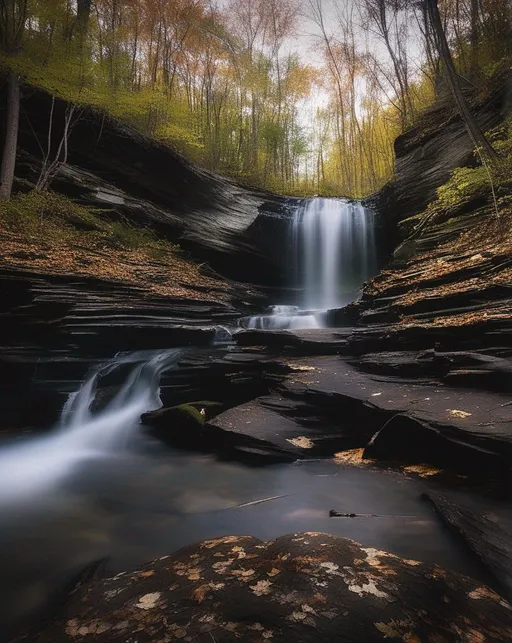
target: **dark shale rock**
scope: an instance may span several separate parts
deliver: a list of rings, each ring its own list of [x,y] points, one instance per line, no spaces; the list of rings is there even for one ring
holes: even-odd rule
[[[458,351],[446,352],[431,349],[424,351],[404,351],[368,353],[358,358],[348,361],[366,372],[393,377],[421,379],[434,378],[439,379],[450,386],[468,388],[478,388],[491,391],[508,392],[512,386],[512,361],[510,357],[491,355],[468,351]]]
[[[456,109],[450,96],[444,101],[438,102],[426,111],[415,126],[397,138],[395,145],[396,164],[395,169],[395,178],[375,197],[369,200],[369,204],[376,208],[388,221],[397,223],[423,211],[429,203],[435,200],[437,188],[447,181],[453,168],[473,164],[473,144]],[[493,78],[489,91],[484,98],[475,97],[471,99],[473,111],[481,127],[485,131],[501,123],[504,119],[511,105],[509,88],[510,70],[503,68]],[[417,250],[413,248],[407,252],[408,256]]]
[[[430,491],[423,496],[432,504],[435,511],[443,522],[459,537],[472,554],[476,556],[493,576],[507,600],[512,600],[512,520],[508,507],[499,512],[492,509],[476,511],[465,506],[459,501],[454,501],[440,494]]]
[[[508,395],[483,391],[451,388],[435,380],[406,380],[393,377],[363,373],[340,358],[330,356],[302,358],[296,361],[297,372],[285,379],[278,389],[283,397],[304,402],[332,418],[338,418],[337,425],[342,426],[353,441],[353,446],[365,447],[376,432],[382,431],[367,450],[366,455],[392,461],[432,463],[454,471],[460,471],[477,480],[487,477],[501,482],[504,493],[508,493],[512,463],[512,408]]]
[[[260,352],[245,353],[215,348],[211,349],[195,349],[192,354],[186,354],[179,362],[178,367],[163,374],[161,381],[161,398],[164,406],[173,406],[179,403],[188,403],[192,400],[210,399],[222,401],[226,408],[236,406],[262,395],[268,394],[270,389],[278,385],[291,370],[289,366]]]
[[[150,431],[153,435],[174,446],[194,448],[200,446],[205,422],[205,412],[190,404],[185,404],[143,414],[141,417],[141,422],[151,428]]]
[[[208,643],[241,640],[251,642],[329,641],[370,643],[393,639],[414,642],[484,641],[494,643],[508,640],[512,625],[512,609],[498,594],[474,580],[428,565],[369,548],[364,548],[350,540],[317,533],[288,535],[266,544],[252,537],[231,536],[192,545],[170,556],[153,562],[143,569],[84,584],[73,593],[56,618],[29,640],[34,643],[86,643],[93,638],[96,643],[124,643],[129,640],[145,643],[180,640]]]
[[[286,285],[286,266],[281,262],[276,246],[281,248],[281,243],[258,247],[261,231],[249,230],[261,213],[264,219],[257,227],[265,226],[266,213],[286,212],[287,200],[267,192],[243,187],[230,180],[201,169],[165,145],[144,136],[134,129],[90,108],[75,125],[69,141],[68,165],[60,172],[52,187],[84,204],[102,208],[104,215],[114,220],[127,219],[137,226],[148,227],[193,252],[196,257],[210,262],[215,269],[236,279],[271,286]],[[17,177],[33,182],[37,179],[42,157],[37,140],[47,140],[51,97],[38,89],[26,87],[23,93],[23,108],[20,121]],[[66,104],[57,98],[55,105],[53,135],[56,141],[61,135],[60,129]],[[270,240],[276,236],[262,234]]]
[[[205,401],[203,402],[192,402],[168,408],[164,408],[146,413],[141,416],[141,423],[148,427],[150,433],[170,445],[179,447],[194,448],[202,448],[204,426],[207,421],[222,411],[224,404],[217,402]]]
[[[395,143],[396,160],[393,180],[367,202],[389,223],[390,246],[395,248],[389,264],[364,290],[362,298],[351,307],[352,323],[356,328],[346,351],[357,355],[385,351],[412,351],[436,348],[440,351],[492,351],[512,347],[512,293],[508,271],[511,265],[510,252],[497,244],[486,247],[483,238],[471,245],[472,234],[494,217],[491,190],[482,190],[469,199],[463,199],[430,217],[426,207],[437,199],[437,190],[446,183],[455,167],[476,166],[472,144],[452,100],[439,101],[418,118],[416,125],[401,135]],[[504,122],[512,109],[509,65],[503,65],[479,92],[467,91],[472,110],[484,131]],[[484,378],[481,373],[460,373],[451,378],[452,382],[481,386]],[[505,235],[506,222],[502,233],[498,226],[491,237],[498,239]],[[463,234],[466,240],[456,244]]]
[[[271,349],[287,350],[300,355],[317,355],[337,354],[343,351],[347,344],[346,338],[350,333],[350,329],[301,329],[299,330],[248,330],[239,332],[234,336],[237,343],[242,346],[265,346]]]
[[[251,422],[250,417],[245,411],[252,407],[257,402],[250,402],[222,412],[227,404],[206,401],[188,403],[143,414],[140,420],[148,432],[172,447],[207,453],[212,453],[223,459],[232,460],[256,466],[284,462],[293,462],[298,458],[291,444],[284,440],[272,440],[273,435],[262,436],[260,417],[253,418],[255,431],[245,430]],[[239,417],[243,417],[238,431],[228,418]],[[272,414],[272,419],[286,421],[276,414]]]
[[[504,480],[508,478],[510,466],[503,458],[501,454],[450,436],[446,431],[419,420],[406,414],[399,414],[390,419],[379,432],[375,434],[364,450],[363,457],[383,461],[410,464],[429,463],[442,468],[470,475],[475,479],[487,480],[497,478]]]
[[[210,346],[217,326],[229,326],[240,316],[233,304],[208,300],[192,300],[150,296],[142,289],[122,283],[81,277],[34,274],[28,271],[0,269],[0,285],[3,294],[0,304],[1,340],[0,367],[10,373],[0,390],[0,402],[2,406],[2,422],[4,427],[46,427],[56,421],[68,394],[77,389],[89,368],[118,352],[184,346]]]
[[[344,448],[351,448],[353,441],[342,426],[337,426],[328,420],[324,422],[312,422],[311,416],[308,423],[291,417],[291,406],[285,407],[285,414],[282,413],[284,400],[276,395],[254,400],[224,412],[208,423],[208,427],[214,428],[218,433],[221,440],[231,442],[242,439],[254,441],[264,448],[271,444],[278,450],[290,454],[290,460],[324,456],[330,456]],[[299,413],[304,413],[305,409],[299,405]]]

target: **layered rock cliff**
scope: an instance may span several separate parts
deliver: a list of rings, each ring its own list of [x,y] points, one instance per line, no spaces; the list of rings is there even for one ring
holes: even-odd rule
[[[360,353],[376,350],[393,350],[437,347],[444,350],[459,348],[477,348],[508,354],[511,345],[512,277],[511,197],[512,184],[506,158],[502,158],[487,176],[485,168],[475,169],[479,164],[473,153],[473,145],[453,104],[447,102],[436,105],[423,115],[418,124],[396,141],[396,176],[372,202],[388,221],[396,250],[386,268],[366,286],[361,301],[352,307],[349,319],[356,320],[359,326],[352,340],[352,351]],[[472,98],[473,108],[482,128],[486,131],[505,122],[512,106],[510,70],[500,70],[484,92]],[[468,166],[463,177],[449,179],[453,169]]]
[[[287,201],[264,191],[245,188],[230,180],[200,169],[166,145],[145,137],[134,129],[93,109],[85,109],[74,122],[68,148],[68,161],[51,187],[81,203],[102,208],[105,216],[115,220],[124,219],[137,226],[146,226],[190,251],[197,259],[208,262],[217,270],[231,278],[264,285],[278,283],[281,266],[259,246],[247,231],[261,213],[278,211]],[[18,186],[23,189],[25,180],[33,184],[37,179],[47,139],[52,107],[52,97],[41,91],[26,86],[23,93],[17,169]],[[66,102],[57,100],[53,108],[52,128],[53,150],[57,148],[62,132]]]

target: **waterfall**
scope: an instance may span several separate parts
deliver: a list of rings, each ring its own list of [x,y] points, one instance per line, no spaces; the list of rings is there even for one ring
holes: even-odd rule
[[[349,303],[367,278],[372,275],[376,267],[376,257],[373,213],[358,203],[329,199],[316,198],[306,202],[298,211],[292,222],[294,245],[299,283],[303,289],[303,308],[310,310],[325,310],[342,306]]]
[[[164,352],[144,351],[120,356],[95,371],[77,392],[70,396],[63,409],[59,425],[48,435],[9,446],[0,452],[0,504],[18,499],[22,496],[30,497],[51,486],[73,470],[84,459],[114,456],[123,448],[129,438],[136,430],[141,414],[160,407],[159,384],[161,373],[175,364],[181,354],[182,350],[169,350]],[[102,409],[95,412],[91,408],[95,398],[99,381],[120,367],[129,367],[129,372],[125,379]]]
[[[329,309],[345,306],[356,298],[363,283],[377,271],[374,214],[359,203],[338,199],[313,198],[305,201],[296,211],[290,222],[289,243],[289,255],[295,275],[295,285],[302,294],[297,306],[272,306],[267,314],[243,319],[241,325],[246,328],[279,329],[317,328],[323,325],[323,313]]]

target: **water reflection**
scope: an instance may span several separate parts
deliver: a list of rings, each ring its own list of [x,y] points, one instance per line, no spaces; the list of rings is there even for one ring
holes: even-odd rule
[[[140,435],[124,453],[84,463],[53,492],[32,501],[28,498],[0,516],[0,550],[2,554],[3,581],[0,588],[0,603],[3,607],[3,623],[18,621],[38,609],[63,582],[90,562],[107,557],[107,571],[114,572],[135,567],[198,540],[230,534],[250,534],[266,540],[288,533],[302,531],[327,532],[351,538],[365,545],[389,550],[406,557],[435,562],[445,567],[465,572],[472,572],[463,556],[454,548],[426,505],[421,502],[422,482],[405,479],[391,473],[346,467],[329,462],[314,462],[298,465],[280,465],[257,469],[217,461],[210,457],[189,455],[164,449],[155,441]],[[380,518],[329,519],[329,509],[348,513],[379,514]],[[259,504],[241,507],[237,505],[274,496],[286,497]]]

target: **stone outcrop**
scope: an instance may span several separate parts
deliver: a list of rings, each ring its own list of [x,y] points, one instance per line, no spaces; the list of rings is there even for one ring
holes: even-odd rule
[[[512,407],[505,391],[488,387],[468,389],[463,385],[452,387],[449,376],[452,368],[458,373],[457,359],[471,361],[471,354],[456,354],[452,362],[451,354],[430,355],[423,353],[380,353],[361,359],[339,355],[310,356],[308,347],[305,356],[298,357],[293,346],[289,355],[283,356],[280,345],[272,347],[269,354],[262,353],[260,348],[246,347],[220,355],[184,359],[178,368],[164,375],[162,392],[166,400],[168,383],[175,400],[177,382],[185,387],[183,403],[210,394],[225,405],[223,412],[217,413],[197,431],[182,431],[173,421],[166,422],[165,410],[143,417],[143,423],[158,427],[160,438],[173,446],[215,453],[219,456],[259,464],[333,456],[339,452],[359,448],[364,450],[364,457],[376,461],[408,465],[426,464],[464,476],[472,483],[494,485],[501,495],[507,495],[512,474]],[[237,335],[246,343],[251,336],[257,344],[265,343],[265,333],[275,342],[274,331],[259,331],[254,333]],[[187,371],[200,374],[201,388],[190,388]]]
[[[502,507],[500,511],[486,509],[479,511],[469,508],[462,502],[448,498],[441,494],[430,491],[424,495],[425,499],[431,503],[436,513],[444,523],[467,548],[470,554],[476,557],[494,578],[504,596],[510,600],[512,596],[512,569],[510,563],[512,559],[512,522],[506,507]]]
[[[510,232],[512,217],[510,205],[511,184],[505,178],[496,194],[497,211],[490,184],[486,182],[472,193],[457,195],[457,189],[448,201],[426,209],[437,198],[437,190],[449,179],[451,171],[457,167],[478,165],[472,154],[472,143],[453,105],[437,103],[420,118],[416,126],[399,137],[396,143],[395,178],[371,201],[392,226],[396,224],[393,246],[398,246],[385,269],[365,286],[361,300],[336,316],[351,320],[358,327],[350,341],[352,353],[357,354],[378,351],[395,351],[437,348],[442,351],[457,350],[486,350],[491,357],[508,357],[510,353],[512,294],[510,289],[512,240]],[[486,130],[502,123],[510,111],[510,69],[500,69],[479,95],[472,97],[472,108],[482,128]]]
[[[272,286],[279,284],[282,266],[276,259],[276,252],[258,246],[258,225],[252,232],[248,231],[261,213],[268,215],[265,220],[286,211],[286,199],[258,190],[243,187],[233,181],[202,170],[166,145],[145,137],[134,129],[92,109],[87,109],[74,126],[69,141],[68,164],[60,173],[52,187],[84,204],[102,208],[105,216],[115,220],[127,220],[140,227],[146,226],[191,251],[199,259],[208,261],[217,270],[237,280]],[[23,107],[20,124],[18,161],[16,173],[18,178],[34,182],[37,178],[41,161],[41,153],[37,139],[46,141],[51,107],[51,96],[27,86],[23,92]],[[53,135],[57,141],[61,133],[65,103],[57,99],[55,104]]]
[[[92,639],[98,643],[174,641],[220,642],[241,640],[251,642],[328,641],[373,643],[394,639],[406,641],[484,641],[498,643],[508,639],[512,626],[512,608],[491,589],[473,580],[438,568],[374,549],[362,547],[353,541],[319,533],[303,533],[287,536],[265,543],[251,537],[233,536],[203,542],[151,563],[143,569],[85,583],[74,592],[58,618],[45,627],[39,635],[30,635],[33,643],[86,643]]]
[[[379,194],[369,199],[369,203],[385,216],[388,222],[395,225],[425,210],[428,204],[435,200],[438,187],[447,181],[452,170],[458,167],[475,164],[473,152],[474,146],[455,107],[452,97],[448,96],[438,101],[420,116],[414,126],[398,137],[395,142],[395,150],[396,160],[394,177]],[[482,130],[486,131],[503,122],[511,107],[510,90],[510,69],[502,68],[495,75],[485,88],[468,96],[472,109]],[[396,241],[405,237],[403,232],[391,236]]]
[[[27,271],[0,269],[0,280],[3,296],[0,306],[2,332],[0,366],[10,375],[4,379],[0,394],[3,409],[2,428],[49,426],[55,422],[68,394],[77,389],[89,367],[122,351],[210,345],[218,329],[223,333],[223,327],[234,325],[240,314],[238,306],[243,307],[240,299],[248,293],[227,282],[220,282],[225,299],[169,297],[151,295],[141,287],[121,282],[77,276],[35,274]]]

